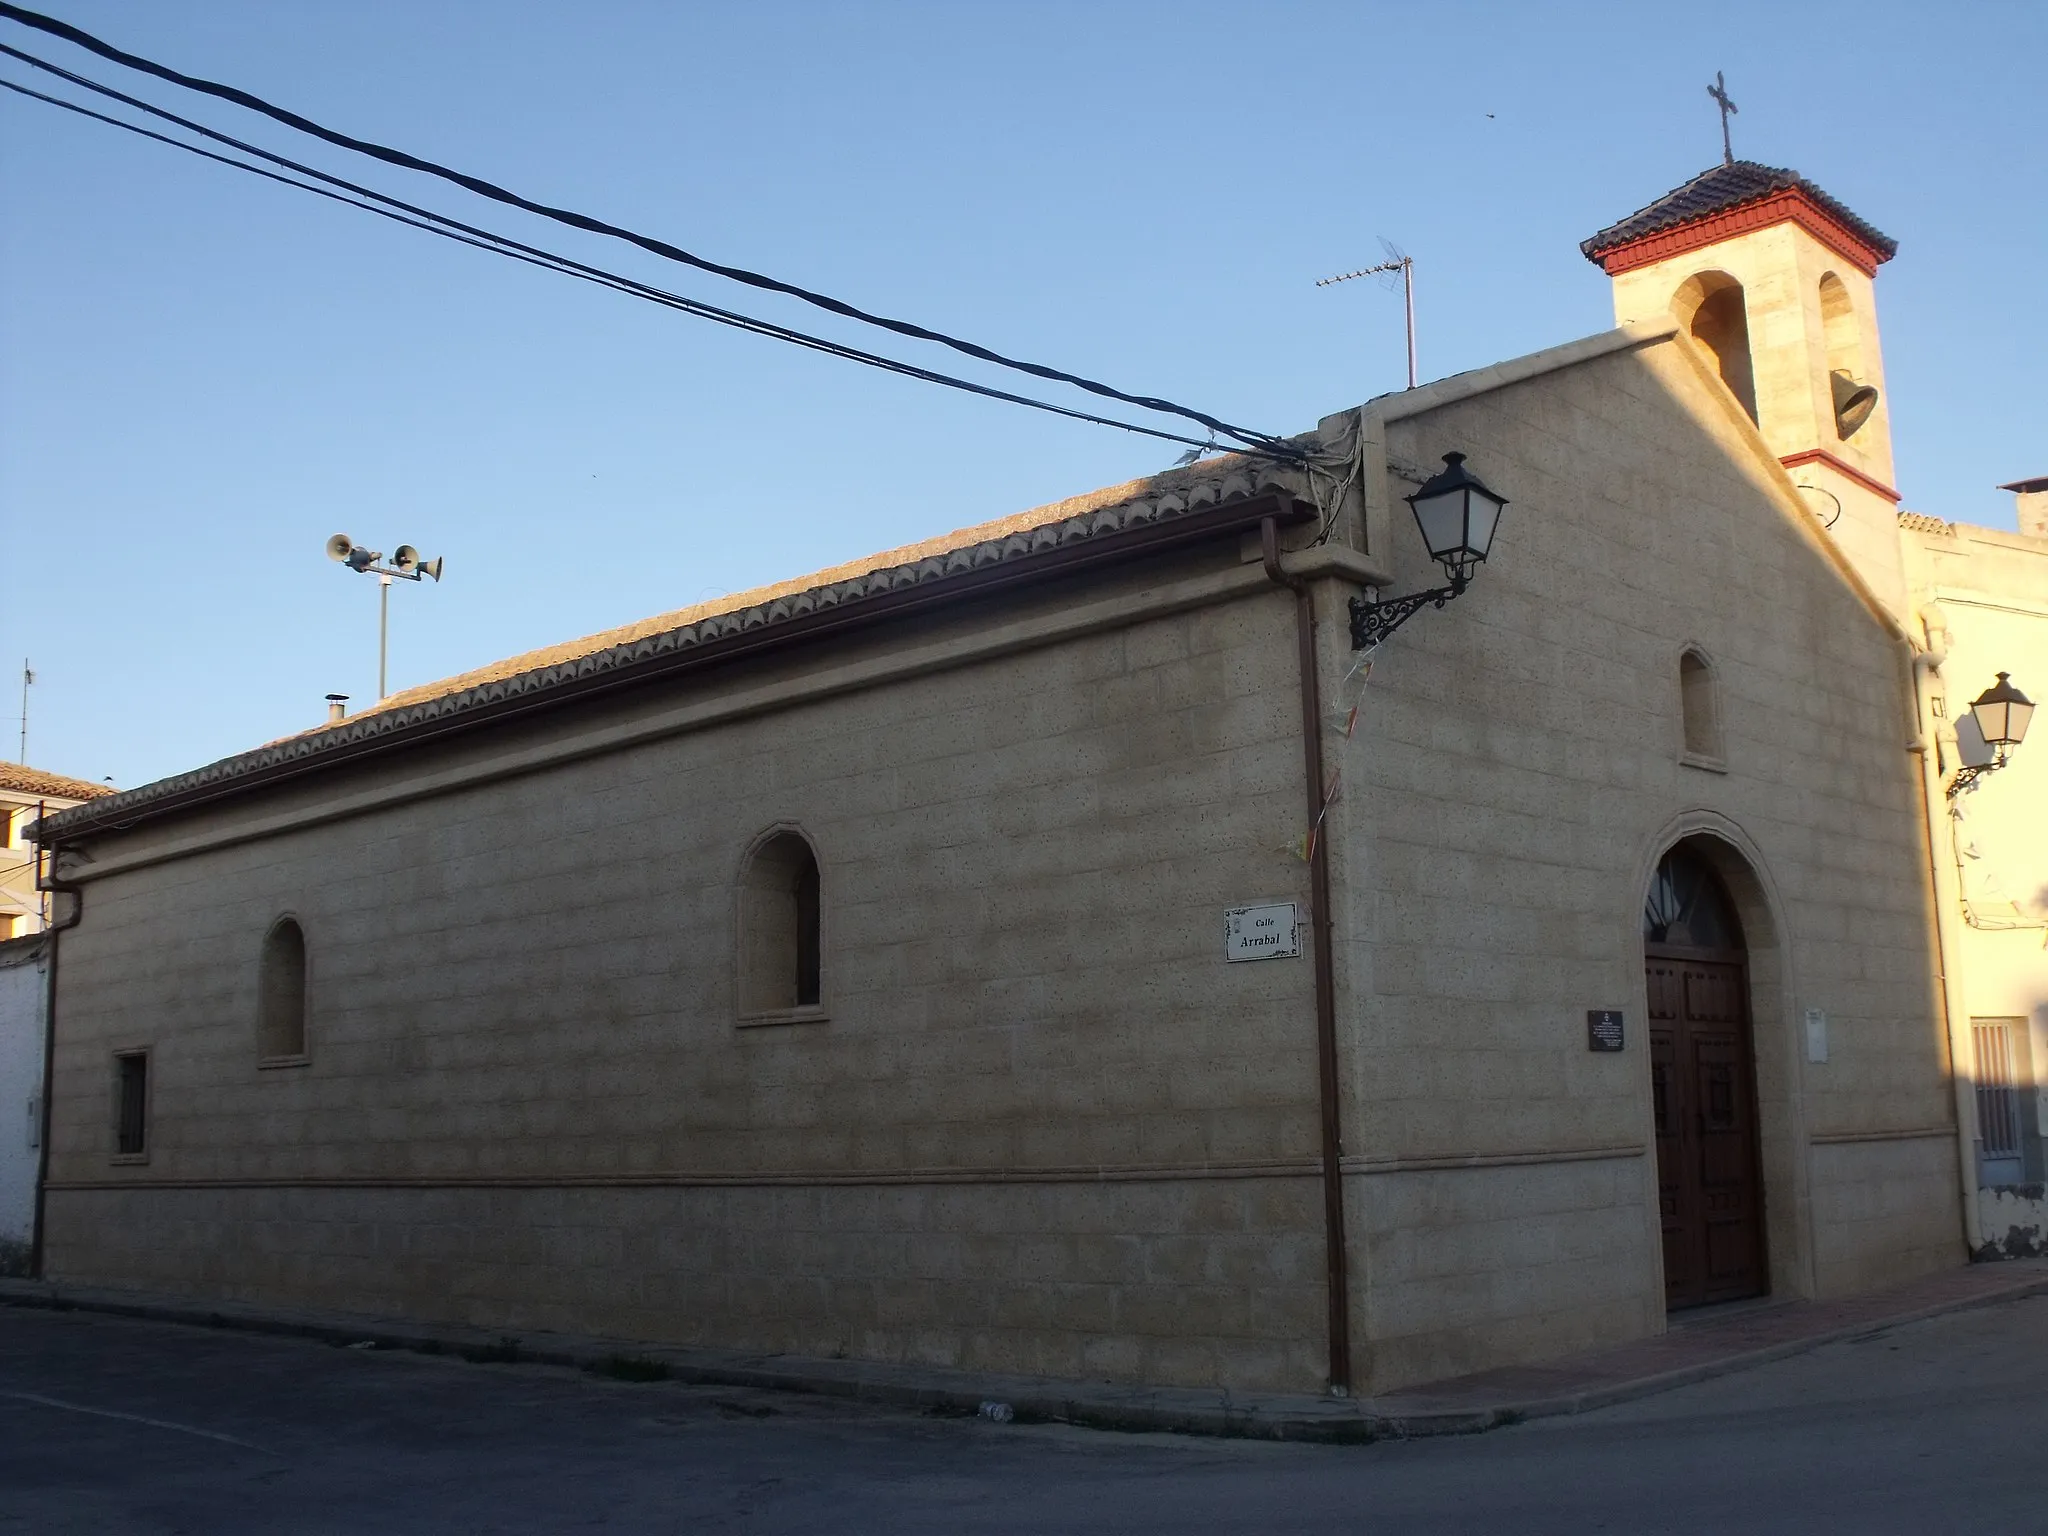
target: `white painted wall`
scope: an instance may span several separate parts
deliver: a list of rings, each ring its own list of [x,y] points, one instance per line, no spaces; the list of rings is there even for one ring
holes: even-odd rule
[[[1967,910],[1958,916],[1963,1000],[1971,1020],[2010,1020],[2026,1033],[2024,1058],[2015,1064],[2023,1078],[2030,1072],[2036,1099],[2022,1132],[2048,1132],[2048,861],[2048,820],[2039,810],[2048,787],[2048,708],[2004,768],[1988,775],[1957,802],[1957,819],[1937,821],[1936,846],[1955,861]],[[1904,551],[1922,614],[1942,626],[1946,655],[1931,692],[1941,700],[1940,718],[1929,723],[1943,735],[1943,773],[1959,766],[1954,734],[1973,700],[2002,671],[2037,704],[2048,704],[2048,538],[1967,525],[1932,524],[1907,531]],[[1986,1250],[2006,1257],[2028,1257],[2048,1249],[2048,1203],[2041,1180],[2043,1149],[2036,1147],[2017,1176],[1992,1172],[1979,1201]]]
[[[32,1223],[37,1160],[36,1118],[31,1109],[40,1087],[46,954],[46,942],[39,937],[0,943],[0,1274],[23,1273]]]

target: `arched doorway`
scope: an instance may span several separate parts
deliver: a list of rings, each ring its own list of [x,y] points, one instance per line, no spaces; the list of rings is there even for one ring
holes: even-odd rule
[[[1734,903],[1719,876],[1700,853],[1681,841],[1665,854],[1652,877],[1643,912],[1657,1161],[1667,1306],[1670,1310],[1761,1295],[1769,1289],[1757,1129],[1756,1084],[1745,944]]]

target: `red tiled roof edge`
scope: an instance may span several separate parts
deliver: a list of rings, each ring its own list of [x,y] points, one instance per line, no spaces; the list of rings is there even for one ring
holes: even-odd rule
[[[1839,201],[1791,170],[1744,161],[1714,168],[1580,243],[1582,253],[1612,275],[1774,223],[1795,222],[1868,276],[1897,253],[1897,243]]]
[[[108,797],[118,792],[113,786],[76,779],[15,763],[0,763],[0,789],[22,793],[83,801]]]

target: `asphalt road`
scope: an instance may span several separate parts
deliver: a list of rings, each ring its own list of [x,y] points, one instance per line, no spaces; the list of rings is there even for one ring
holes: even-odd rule
[[[0,1306],[0,1533],[229,1533],[824,1532],[1139,1532],[1652,1533],[2036,1533],[2048,1531],[2048,1297],[1934,1319],[1620,1407],[1463,1438],[1347,1447],[1276,1445],[934,1418],[781,1394],[614,1381],[554,1368],[482,1363]]]

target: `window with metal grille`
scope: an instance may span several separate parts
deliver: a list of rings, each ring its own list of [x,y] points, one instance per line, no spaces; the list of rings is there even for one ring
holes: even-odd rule
[[[2014,1020],[1972,1020],[1976,1075],[1976,1099],[1984,1183],[2019,1182],[2023,1158],[2021,1101]]]
[[[114,1059],[116,1083],[115,1152],[119,1157],[139,1157],[147,1152],[148,1054],[145,1050],[117,1054]]]

